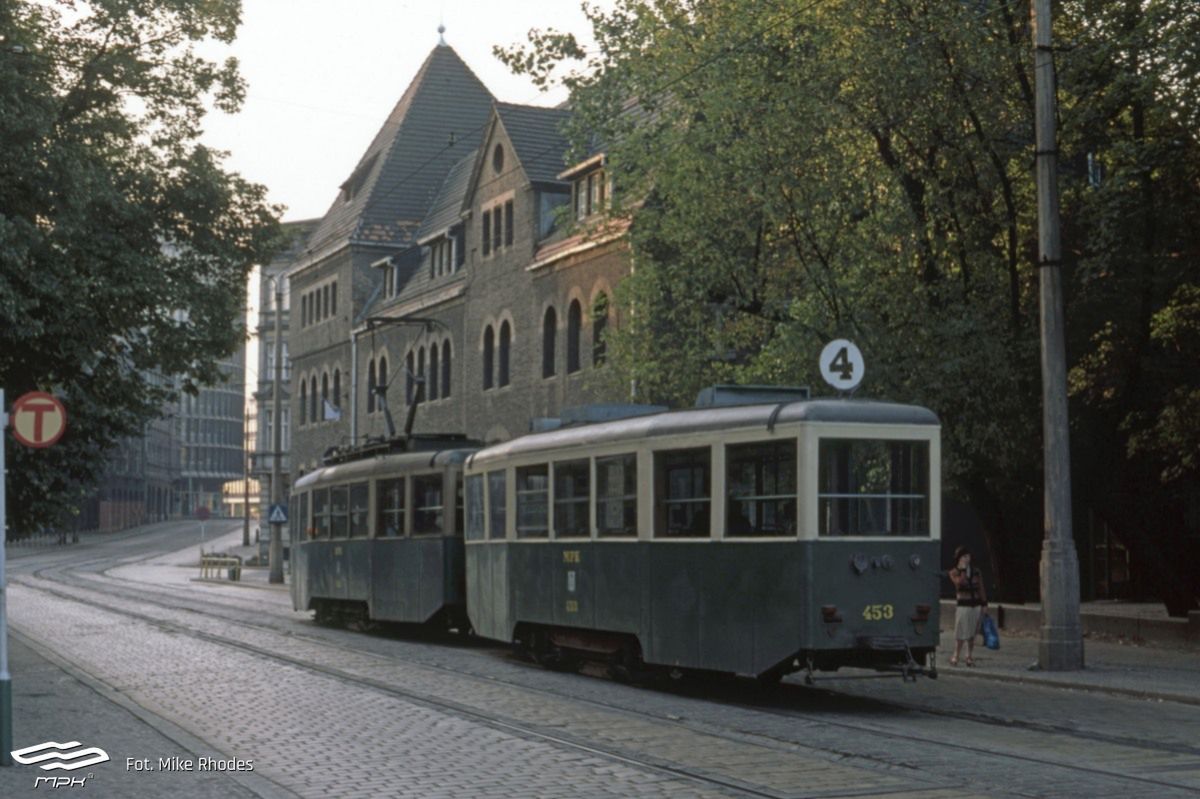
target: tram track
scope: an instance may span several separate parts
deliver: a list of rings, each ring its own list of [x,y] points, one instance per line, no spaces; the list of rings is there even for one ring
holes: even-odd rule
[[[220,645],[229,646],[431,706],[590,753],[703,782],[755,796],[774,796],[771,792],[683,770],[663,763],[637,758],[509,719],[501,719],[469,706],[409,690],[220,635],[216,635],[107,603],[93,603],[115,612]],[[106,572],[139,559],[128,559],[93,572],[83,570],[106,562],[102,558],[67,566],[51,565],[33,572],[38,579],[133,602],[145,602],[174,612],[187,611],[221,617],[223,621],[266,633],[302,640],[308,644],[342,650],[346,647],[321,638],[229,616],[237,608],[227,603],[189,597],[184,605],[177,594],[154,588],[155,584],[138,581],[138,585],[152,589],[159,599],[148,598],[146,590],[126,588],[118,584],[130,582]],[[1052,767],[1155,787],[1194,792],[1193,786],[1014,752],[1003,752],[939,738],[906,734],[875,725],[851,723],[758,702],[748,703],[735,697],[703,698],[745,710],[868,735],[894,738],[899,735],[911,742],[984,756]],[[1062,727],[1019,722],[983,715],[916,707],[900,702],[862,698],[827,690],[795,687],[913,712],[999,726],[1021,726],[1039,734],[1061,735],[1150,751],[1200,757],[1200,749],[1132,741],[1120,737],[1088,734]],[[413,665],[470,679],[593,706],[609,711],[635,715],[663,724],[682,725],[677,719],[501,678],[486,676],[413,659]],[[910,764],[840,750],[778,739],[778,743],[791,747],[799,746],[839,757],[873,760],[890,767],[912,769]],[[732,736],[704,725],[704,729],[689,728],[696,732],[747,742],[747,738],[777,739],[758,733]],[[66,592],[24,582],[29,587],[73,601],[85,601]],[[358,654],[394,662],[396,657],[353,647]],[[270,614],[282,620],[283,614]]]
[[[1017,728],[1043,734],[1067,736],[1081,740],[1142,749],[1158,753],[1164,752],[1200,758],[1200,747],[1160,742],[1149,744],[1143,739],[1080,730],[1076,728],[978,712],[933,708],[895,699],[869,698],[823,686],[803,686],[786,682],[773,693],[772,698],[782,698],[792,704],[800,699],[793,694],[817,695],[821,694],[868,705],[873,709],[885,707],[940,718],[952,719],[1005,728]],[[710,692],[701,698],[711,701],[717,701],[751,711],[790,715],[816,722],[829,723],[825,718],[759,702],[749,703],[737,697],[736,693],[740,686],[727,682],[717,689],[733,696],[716,700]],[[128,564],[122,562],[96,573],[113,582],[105,584],[117,588],[116,583],[135,582],[139,585],[156,588],[155,593],[175,601],[155,603],[163,607],[180,608],[178,594],[162,590],[159,584],[114,577],[107,572]],[[300,637],[317,644],[329,645],[329,641],[320,637],[281,631],[279,627],[225,616],[228,620],[261,630]],[[189,602],[235,611],[245,608],[234,600],[218,602],[211,598],[189,598]],[[563,698],[576,699],[568,694],[507,681],[513,687],[550,694]],[[435,664],[420,662],[423,667],[444,671],[462,676],[479,676]],[[271,613],[277,619],[287,621],[293,620],[283,614]],[[498,644],[496,649],[508,655],[509,649]],[[684,691],[671,691],[682,696],[697,697]],[[360,653],[371,654],[369,650],[357,648]],[[261,607],[258,612],[271,612]],[[72,572],[79,568],[72,565]]]

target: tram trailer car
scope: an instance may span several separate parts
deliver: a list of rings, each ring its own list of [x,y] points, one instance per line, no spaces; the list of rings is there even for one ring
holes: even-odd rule
[[[292,597],[295,610],[315,610],[317,621],[369,620],[412,623],[443,623],[449,627],[465,627],[465,563],[462,532],[462,464],[478,446],[454,436],[455,441],[414,439],[406,443],[408,451],[371,455],[319,468],[298,480],[292,490]]]
[[[619,669],[667,668],[724,672],[773,680],[798,669],[829,670],[850,666],[936,675],[933,657],[939,636],[940,426],[935,414],[922,407],[862,400],[822,399],[680,410],[524,436],[477,452],[466,460],[466,559],[469,619],[479,635],[514,643],[548,665],[568,666],[582,657],[606,660]]]

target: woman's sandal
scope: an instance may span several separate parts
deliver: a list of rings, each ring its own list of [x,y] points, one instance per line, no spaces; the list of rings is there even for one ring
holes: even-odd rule
[[[968,657],[965,662],[967,667],[973,667],[976,665],[973,659]]]
[[[956,658],[952,657],[949,660],[949,664],[954,667],[956,667],[959,665],[959,661]]]

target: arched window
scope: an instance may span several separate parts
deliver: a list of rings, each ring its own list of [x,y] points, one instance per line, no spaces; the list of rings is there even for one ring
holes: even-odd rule
[[[367,389],[367,412],[370,413],[374,412],[376,408],[376,391],[377,387],[376,366],[374,359],[370,359],[368,366]]]
[[[502,387],[509,384],[510,371],[509,367],[510,361],[511,329],[508,321],[506,319],[501,326],[499,336],[499,354],[498,385]]]
[[[308,394],[307,389],[307,381],[301,380],[300,383],[300,395],[299,400],[300,408],[300,424],[302,425],[307,423],[308,414],[307,401]]]
[[[326,404],[329,400],[329,377],[328,373],[323,373],[321,383],[321,393],[320,420],[327,420]]]
[[[485,328],[483,347],[483,389],[485,390],[493,388],[494,371],[493,367],[494,355],[494,340],[493,331],[490,325]]]
[[[310,412],[309,414],[310,422],[315,423],[319,421],[318,410],[318,397],[317,380],[314,374],[310,380]]]
[[[437,400],[439,397],[439,382],[440,378],[439,367],[439,345],[435,343],[431,345],[429,353],[429,370],[427,378],[427,395],[429,400]]]
[[[580,340],[581,336],[582,316],[581,306],[578,300],[574,300],[570,305],[568,314],[567,327],[567,374],[577,372],[581,367]]]
[[[449,398],[451,395],[451,362],[452,358],[451,343],[448,338],[443,344],[442,348],[441,383],[441,394],[443,398]]]
[[[418,378],[417,389],[418,393],[421,394],[421,388],[425,378],[425,366],[426,356],[424,347],[420,347],[418,351],[417,364],[417,368],[416,373]],[[428,399],[428,388],[421,395],[422,400]]]
[[[600,366],[606,361],[606,344],[605,337],[609,319],[609,301],[606,294],[602,293],[597,296],[593,308],[593,366]]]
[[[389,382],[388,362],[386,356],[381,356],[378,363],[376,397],[376,409],[380,411],[384,410],[386,399],[386,392],[389,387],[388,380]]]
[[[415,382],[414,378],[415,372],[415,364],[414,353],[410,350],[406,356],[406,369],[405,384],[406,390],[405,394],[406,398],[406,404],[412,404],[415,394]]]
[[[548,378],[554,376],[556,369],[556,341],[557,325],[556,312],[552,306],[545,311],[543,323],[543,355],[542,370],[543,378]]]
[[[335,368],[332,387],[332,404],[337,408],[341,409],[340,374],[340,369]]]

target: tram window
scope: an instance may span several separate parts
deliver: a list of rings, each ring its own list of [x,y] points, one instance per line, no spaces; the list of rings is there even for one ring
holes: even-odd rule
[[[366,482],[352,484],[349,489],[350,507],[350,537],[360,538],[367,537],[369,528],[368,523],[369,499],[368,486]]]
[[[443,478],[440,473],[413,477],[414,506],[413,529],[414,534],[440,534],[443,530]]]
[[[326,539],[330,537],[330,522],[329,489],[316,489],[312,493],[314,537]]]
[[[520,467],[516,469],[516,525],[518,538],[535,538],[548,537],[548,469],[546,464],[534,466]]]
[[[708,537],[710,531],[711,449],[703,448],[655,452],[656,537]]]
[[[597,529],[598,535],[612,537],[635,537],[637,533],[636,525],[637,509],[637,461],[635,453],[596,459],[596,509]]]
[[[349,523],[349,504],[348,499],[349,491],[348,486],[337,486],[330,489],[330,537],[335,538],[347,538]]]
[[[377,485],[377,508],[376,537],[398,537],[404,535],[405,521],[405,493],[404,478],[397,478],[379,481]]]
[[[795,534],[797,517],[797,446],[794,440],[728,446],[726,450],[727,536],[789,536]]]
[[[484,476],[480,475],[473,475],[466,478],[466,519],[465,536],[467,540],[480,540],[484,538],[485,522]]]
[[[311,525],[308,518],[309,500],[309,496],[306,492],[299,496],[299,519],[300,529],[302,533],[299,540],[304,540],[314,535],[315,530]]]
[[[827,536],[929,536],[929,444],[925,441],[850,439],[821,439],[819,447],[819,535]]]
[[[590,464],[587,459],[554,463],[554,525],[556,537],[587,537],[590,533],[588,510],[590,494]]]
[[[504,470],[488,472],[488,497],[489,525],[489,539],[502,539],[506,537],[506,474]]]

